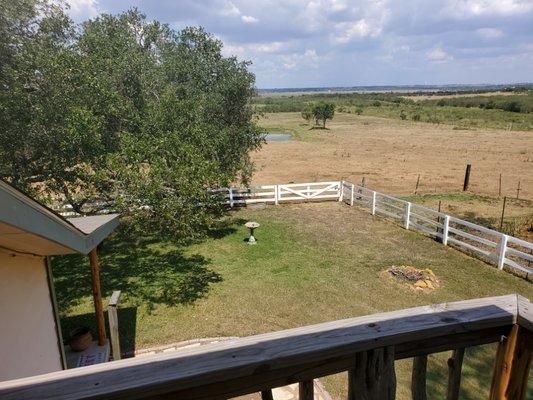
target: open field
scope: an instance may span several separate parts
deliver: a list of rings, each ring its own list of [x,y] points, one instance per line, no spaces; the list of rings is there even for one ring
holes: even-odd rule
[[[234,213],[228,224],[213,232],[206,241],[181,249],[161,239],[128,239],[127,235],[117,235],[104,245],[101,254],[103,292],[108,297],[113,289],[123,289],[124,301],[118,313],[123,346],[128,350],[201,337],[242,336],[319,322],[426,304],[511,293],[519,293],[529,298],[533,297],[533,286],[524,280],[501,271],[423,236],[371,215],[357,208],[331,202],[268,207],[261,210],[243,209]],[[53,267],[64,332],[81,323],[92,325],[92,306],[89,267],[81,256],[54,258]],[[469,349],[465,362],[463,399],[486,399],[494,347]],[[409,265],[433,270],[441,282],[441,288],[430,292],[415,291],[384,276],[383,271],[393,265]],[[430,356],[429,392],[442,399],[446,354]],[[399,387],[398,399],[409,399],[410,360],[398,364]],[[345,385],[345,376],[333,376],[323,380],[326,387],[337,398],[342,398]],[[260,223],[257,246],[247,246],[244,241],[248,234],[242,222],[252,219]]]
[[[467,163],[472,163],[471,192],[498,195],[499,173],[503,176],[502,195],[515,196],[519,180],[521,184],[520,198],[533,200],[533,132],[509,132],[501,130],[457,130],[448,126],[338,113],[328,125],[328,130],[313,129],[296,113],[277,113],[266,115],[259,121],[268,131],[291,132],[296,140],[285,142],[270,142],[253,155],[257,168],[253,183],[262,184],[278,182],[347,179],[359,182],[363,176],[370,187],[389,193],[410,194],[414,191],[418,174],[420,178],[419,193],[453,192],[462,190],[465,167]]]
[[[401,97],[415,101],[430,100],[434,100],[454,98],[468,97],[489,96],[505,96],[526,95],[526,92],[517,94],[516,92],[507,91],[495,91],[493,92],[469,93],[443,94],[436,93],[428,94],[418,94],[420,95],[409,94]]]
[[[259,96],[254,101],[257,111],[265,113],[300,112],[311,108],[320,102],[333,103],[338,112],[359,115],[381,117],[392,119],[426,122],[433,124],[445,124],[450,125],[457,129],[479,129],[492,128],[513,131],[533,131],[533,90],[523,90],[523,91],[494,94],[477,93],[471,96],[457,96],[453,93],[440,94],[440,97],[430,97],[423,93],[320,93],[283,96]],[[417,99],[407,98],[416,95]]]

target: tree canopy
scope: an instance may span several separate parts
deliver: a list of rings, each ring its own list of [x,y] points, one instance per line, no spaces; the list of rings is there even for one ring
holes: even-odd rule
[[[325,130],[326,124],[326,120],[333,118],[335,109],[335,105],[332,103],[319,103],[313,107],[312,113],[315,119],[317,126],[319,121],[322,121],[322,126]]]
[[[252,165],[248,153],[262,144],[264,134],[256,125],[250,101],[255,94],[255,76],[248,71],[249,63],[223,57],[221,53],[222,43],[200,28],[187,28],[178,32],[156,21],[149,21],[136,8],[117,15],[103,14],[80,25],[73,24],[60,4],[46,0],[22,0],[14,2],[0,1],[0,163],[0,177],[47,200],[62,198],[80,213],[97,211],[88,207],[88,200],[110,200],[125,213],[133,216],[135,221],[150,221],[149,226],[171,232],[176,238],[192,237],[221,212],[220,205],[206,190],[211,187],[226,186],[237,179],[245,182],[251,177]]]

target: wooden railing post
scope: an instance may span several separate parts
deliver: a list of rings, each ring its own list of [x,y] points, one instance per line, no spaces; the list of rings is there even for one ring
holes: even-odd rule
[[[502,270],[505,264],[505,260],[507,247],[508,236],[504,234],[502,234],[499,245],[498,254],[498,269]]]
[[[531,333],[518,325],[514,325],[509,335],[500,342],[496,356],[489,400],[521,400],[525,399],[527,388],[527,384],[532,357],[533,345],[533,341]]]
[[[427,362],[428,358],[426,354],[422,356],[414,357],[413,361],[412,372],[411,391],[413,400],[427,400],[426,380],[427,372]]]
[[[309,381],[304,381],[299,383],[299,400],[312,400],[314,399],[314,395],[313,380],[307,380]]]
[[[97,248],[96,247],[90,251],[89,256],[91,271],[92,288],[94,305],[95,311],[96,322],[98,337],[98,345],[103,346],[106,342],[106,334],[102,301],[101,287],[100,280],[100,270],[97,252]]]
[[[344,184],[342,180],[339,183],[339,202],[342,202],[343,200],[344,188]]]
[[[374,215],[375,215],[376,209],[376,192],[374,191],[372,191],[371,200],[371,214]]]
[[[459,396],[461,377],[463,360],[465,351],[465,348],[460,348],[453,350],[452,355],[448,360],[448,382],[446,400],[458,400]]]
[[[442,240],[442,244],[446,246],[448,244],[449,228],[450,216],[445,214],[443,223]]]
[[[267,389],[269,390],[265,390],[261,391],[261,399],[264,400],[273,400],[273,394],[271,389]]]
[[[279,185],[275,185],[274,188],[275,204],[276,205],[280,204],[279,203]]]
[[[230,187],[228,190],[229,190],[229,196],[230,208],[233,208],[234,204],[233,192],[233,188]]]
[[[355,369],[348,371],[348,400],[355,400],[359,399],[372,400],[391,400],[395,399],[396,391],[396,378],[394,361],[395,359],[394,346],[387,347],[359,353],[356,356]]]
[[[118,317],[117,308],[120,297],[121,291],[113,291],[112,295],[109,301],[108,308],[109,331],[111,344],[112,348],[113,360],[120,360],[121,358],[120,342],[119,338]]]
[[[350,201],[350,206],[353,206],[354,202],[354,184],[351,184],[351,189],[350,196],[351,194]]]
[[[408,230],[410,225],[410,217],[411,203],[409,202],[408,201],[405,205],[403,220],[404,224],[404,228]]]

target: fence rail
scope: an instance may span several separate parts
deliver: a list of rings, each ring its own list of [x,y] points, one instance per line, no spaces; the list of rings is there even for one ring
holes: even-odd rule
[[[533,273],[531,266],[533,259],[533,243],[528,242],[447,214],[355,184],[345,181],[331,181],[325,182],[267,185],[244,188],[222,188],[214,191],[225,194],[225,203],[232,207],[257,203],[281,204],[285,202],[325,200],[340,201],[350,205],[358,205],[369,209],[372,215],[378,214],[400,222],[405,229],[412,229],[433,237],[445,245],[452,245],[456,248],[477,256],[486,261],[495,263],[500,270],[506,266],[514,270],[529,274]]]
[[[235,187],[212,189],[211,192],[221,194],[224,203],[231,208],[258,203],[275,204],[317,201],[339,201],[352,205],[358,205],[369,209],[372,215],[378,214],[400,222],[405,229],[411,229],[433,237],[444,245],[452,245],[456,248],[477,256],[485,261],[495,263],[500,270],[505,267],[527,274],[533,273],[533,243],[487,228],[429,208],[345,181],[316,182],[280,184],[244,187]],[[70,208],[57,209],[64,216],[76,215]],[[112,207],[110,203],[105,203],[106,208],[103,212],[108,212]]]
[[[523,273],[529,274],[533,273],[531,266],[533,257],[530,253],[533,249],[533,243],[490,229],[426,207],[371,190],[367,188],[348,182],[342,181],[340,199],[350,205],[356,204],[370,209],[372,214],[380,214],[389,218],[402,222],[404,228],[416,230],[435,238],[444,245],[453,245],[457,248],[480,257],[486,261],[494,262],[500,270],[505,266]]]
[[[336,373],[346,373],[348,378],[348,399],[362,398],[372,400],[393,400],[396,395],[396,360],[414,358],[411,385],[413,399],[427,399],[427,360],[429,354],[452,350],[448,371],[447,400],[458,400],[459,396],[464,348],[498,342],[489,399],[510,400],[521,400],[525,398],[529,369],[532,355],[533,309],[528,299],[515,295],[509,295],[425,306],[300,327],[292,329],[236,339],[185,350],[134,358],[4,382],[0,382],[0,398],[7,400],[21,400],[54,399],[60,400],[97,399],[171,399],[194,400],[226,399],[261,391],[262,399],[272,399],[272,388],[299,382],[299,400],[313,400],[313,379]]]

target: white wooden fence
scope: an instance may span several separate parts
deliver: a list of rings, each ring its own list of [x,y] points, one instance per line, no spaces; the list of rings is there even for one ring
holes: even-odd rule
[[[429,208],[391,196],[345,181],[332,181],[328,182],[319,182],[255,186],[247,188],[225,188],[213,190],[215,192],[224,193],[225,203],[232,207],[258,203],[277,204],[300,201],[340,201],[352,205],[358,205],[369,209],[372,215],[378,214],[400,222],[405,229],[412,229],[433,237],[445,245],[452,245],[457,248],[479,257],[486,261],[494,262],[500,270],[504,265],[527,274],[533,273],[531,266],[533,262],[533,243],[528,242]]]
[[[533,259],[533,243],[472,223],[426,207],[371,190],[367,188],[343,181],[341,185],[342,190],[339,195],[339,200],[351,205],[357,204],[370,209],[371,214],[380,214],[401,222],[405,229],[416,230],[436,238],[440,242],[445,245],[451,244],[460,249],[480,257],[485,260],[494,262],[500,270],[505,266],[529,274],[533,273],[531,266]]]
[[[268,203],[277,205],[281,203],[299,201],[323,201],[327,200],[338,201],[341,184],[341,181],[320,182],[256,186],[245,188],[229,188],[215,189],[214,192],[225,193],[225,203],[232,207],[243,205],[258,203]]]

